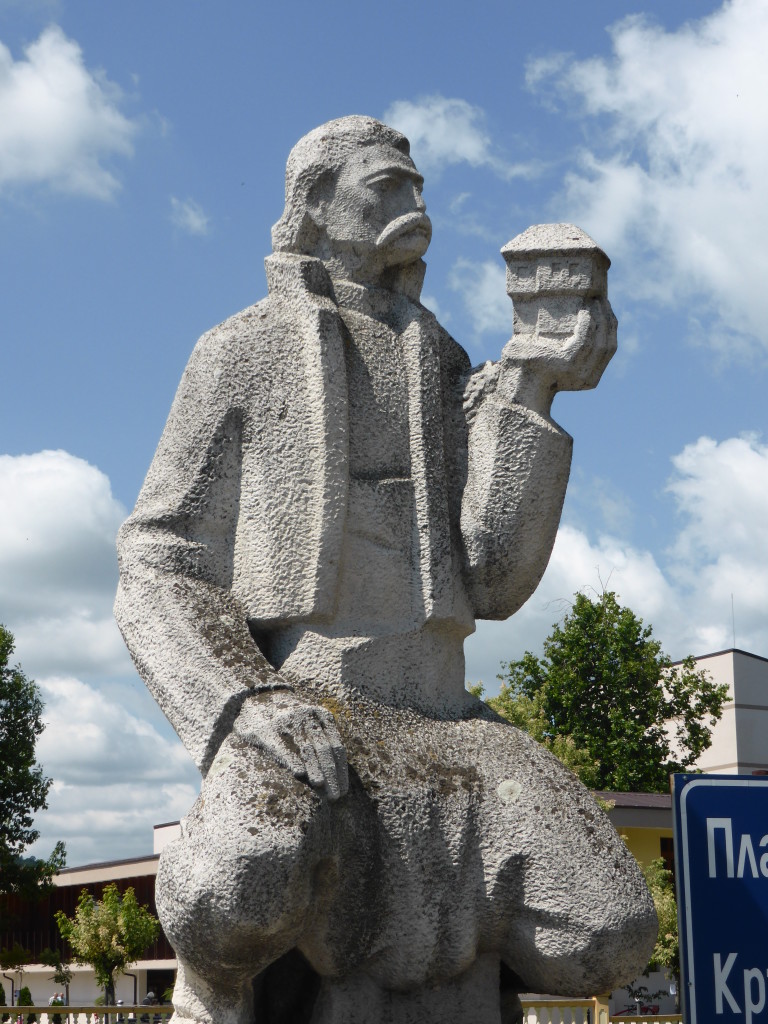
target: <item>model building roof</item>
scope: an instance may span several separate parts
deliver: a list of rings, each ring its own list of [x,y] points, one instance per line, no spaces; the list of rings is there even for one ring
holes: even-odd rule
[[[599,253],[607,260],[605,254],[589,235],[577,226],[570,224],[542,224],[531,226],[507,243],[500,251],[505,258],[521,255],[552,254]]]

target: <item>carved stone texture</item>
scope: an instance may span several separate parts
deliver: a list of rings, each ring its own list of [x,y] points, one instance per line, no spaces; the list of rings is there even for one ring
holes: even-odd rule
[[[518,1018],[520,990],[580,995],[611,988],[642,970],[655,937],[655,914],[637,865],[588,793],[560,763],[464,690],[463,642],[478,617],[507,618],[531,595],[544,571],[554,540],[568,476],[572,440],[547,414],[558,387],[594,387],[615,347],[615,322],[600,282],[581,291],[575,329],[556,358],[524,338],[509,341],[499,362],[473,370],[465,353],[418,301],[431,228],[406,138],[372,118],[350,117],[325,124],[300,140],[288,159],[285,212],[273,231],[274,254],[266,259],[268,297],[203,335],[192,354],[139,500],[119,537],[121,579],[115,613],[139,671],[204,774],[202,793],[160,859],[157,908],[179,958],[175,1020],[210,1024],[508,1024]],[[599,279],[602,254],[584,247],[571,255],[581,278]],[[546,282],[561,281],[550,252]]]
[[[569,338],[575,331],[579,313],[588,299],[604,299],[607,294],[607,272],[611,261],[588,235],[576,226],[568,224],[546,224],[532,226],[505,245],[501,251],[507,265],[506,278],[506,291],[514,303],[514,331],[517,336],[532,335],[557,341]]]

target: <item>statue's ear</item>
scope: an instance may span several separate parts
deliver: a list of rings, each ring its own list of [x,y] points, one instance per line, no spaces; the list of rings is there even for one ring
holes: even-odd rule
[[[325,212],[334,192],[336,175],[330,170],[318,170],[313,168],[303,175],[303,181],[298,182],[294,190],[294,199],[287,204],[282,217],[273,228],[272,237],[274,250],[310,255],[315,255],[321,245],[325,232]]]
[[[312,182],[306,193],[306,213],[313,221],[318,228],[323,228],[325,224],[325,212],[328,205],[334,197],[337,175],[332,169],[324,169],[318,173],[316,178]]]
[[[305,207],[301,215],[295,234],[294,251],[310,255],[314,255],[318,248],[324,233],[324,228],[318,222],[309,208]]]
[[[329,168],[317,174],[305,193],[306,197],[295,234],[296,246],[295,251],[313,255],[318,252],[325,234],[326,226],[326,210],[333,197],[336,183],[336,174]]]

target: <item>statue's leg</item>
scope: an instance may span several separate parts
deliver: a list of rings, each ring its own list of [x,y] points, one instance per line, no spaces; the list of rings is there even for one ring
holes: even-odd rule
[[[330,854],[329,814],[325,799],[275,765],[254,748],[230,739],[222,747],[203,785],[201,794],[182,826],[182,836],[166,848],[161,855],[156,890],[157,908],[163,927],[178,957],[179,971],[174,997],[176,1020],[207,1024],[254,1024],[253,978],[297,944],[304,930],[308,912],[323,893],[317,890],[329,876],[321,867]]]
[[[484,777],[485,795],[481,824],[486,846],[486,886],[488,895],[484,924],[485,942],[495,935],[500,956],[516,980],[517,990],[585,997],[614,989],[642,972],[653,947],[657,926],[653,904],[637,864],[616,830],[583,786],[560,762],[513,727],[488,723],[474,757]]]
[[[228,977],[227,972],[220,972],[214,984],[210,984],[179,958],[173,997],[175,1011],[172,1020],[178,1024],[241,1024],[247,1021],[253,1022],[253,995],[251,983],[239,972],[233,977]]]

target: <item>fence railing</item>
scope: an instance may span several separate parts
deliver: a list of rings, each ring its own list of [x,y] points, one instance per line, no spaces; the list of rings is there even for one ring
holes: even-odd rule
[[[522,998],[524,1024],[608,1024],[612,1021],[623,1024],[678,1024],[683,1021],[680,1014],[635,1015],[631,1016],[619,1015],[611,1018],[607,1001],[599,997],[591,999],[575,999],[547,1000]]]
[[[30,1018],[35,1017],[38,1024],[106,1024],[107,1016],[110,1024],[167,1024],[173,1012],[173,1007],[169,1005],[159,1006],[135,1005],[109,1006],[83,1005],[53,1006],[18,1006],[0,1007],[0,1022],[5,1021],[9,1024],[32,1024]]]
[[[52,1007],[46,1006],[0,1007],[0,1022],[5,1021],[9,1024],[31,1024],[28,1019],[34,1015],[38,1024],[106,1024],[107,1015],[111,1024],[167,1024],[173,1012],[173,1006],[124,1005],[120,1006],[73,1005]],[[610,1017],[607,1002],[598,999],[548,1000],[522,999],[524,1024],[609,1024],[612,1020],[622,1024],[678,1024],[683,1020],[679,1014],[640,1015]]]
[[[524,1024],[609,1024],[608,1004],[599,999],[546,1000],[522,998]]]

